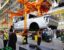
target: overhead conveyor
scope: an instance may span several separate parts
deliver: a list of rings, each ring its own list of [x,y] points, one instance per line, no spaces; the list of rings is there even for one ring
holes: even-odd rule
[[[6,8],[6,9],[4,9],[4,11],[0,15],[3,16],[3,14],[6,14],[7,11],[13,9],[11,7],[15,6],[17,4],[17,1],[13,2],[9,7]],[[3,7],[4,8],[4,7]],[[11,8],[11,9],[10,8]]]
[[[9,0],[6,0],[2,6],[0,3],[1,7],[0,5],[0,9],[1,11],[4,7],[4,5],[5,7],[8,2],[9,4]]]
[[[48,14],[57,14],[64,13],[64,6],[62,7],[60,7],[52,9],[51,10],[46,13]]]

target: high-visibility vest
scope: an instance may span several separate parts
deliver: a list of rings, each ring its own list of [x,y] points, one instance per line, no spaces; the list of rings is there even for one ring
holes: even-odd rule
[[[8,33],[4,33],[4,40],[8,40],[9,38]]]
[[[38,39],[38,36],[36,34],[35,36],[35,41],[39,40]]]
[[[36,36],[35,34],[35,41],[38,41],[38,37],[41,37],[39,33],[39,31]]]
[[[25,36],[23,36],[23,42],[26,42]]]

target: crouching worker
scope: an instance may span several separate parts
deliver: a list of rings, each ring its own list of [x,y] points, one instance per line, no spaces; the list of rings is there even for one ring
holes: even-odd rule
[[[28,30],[24,31],[23,35],[24,37],[23,44],[28,44],[27,37],[28,39],[27,34],[28,36],[28,31],[26,31]]]

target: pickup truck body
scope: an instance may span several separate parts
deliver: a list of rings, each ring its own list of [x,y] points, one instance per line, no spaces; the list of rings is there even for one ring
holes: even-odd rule
[[[32,30],[39,29],[46,28],[50,26],[56,26],[57,28],[58,24],[57,20],[56,20],[50,15],[46,15],[39,17],[35,15],[31,14],[27,14],[27,29],[32,29],[30,30],[34,29]],[[14,17],[14,23],[13,26],[14,24],[14,29],[17,30],[23,30],[24,28],[24,17],[19,17],[20,20],[17,19],[17,21]]]

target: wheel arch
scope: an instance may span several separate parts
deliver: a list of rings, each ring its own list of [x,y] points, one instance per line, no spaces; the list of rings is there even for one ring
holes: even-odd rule
[[[35,31],[39,30],[39,24],[36,22],[32,22],[29,26],[29,30],[32,31],[32,28],[34,32]]]

